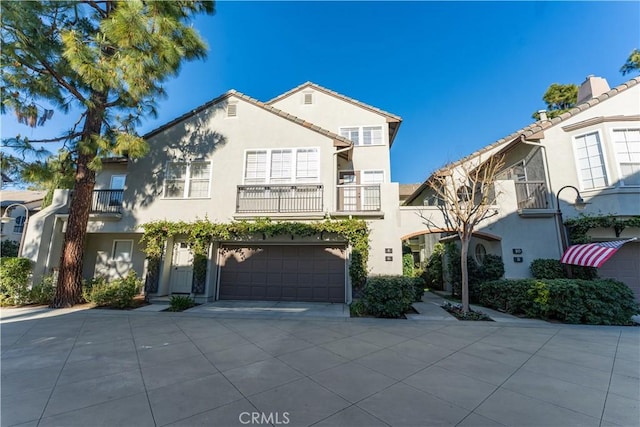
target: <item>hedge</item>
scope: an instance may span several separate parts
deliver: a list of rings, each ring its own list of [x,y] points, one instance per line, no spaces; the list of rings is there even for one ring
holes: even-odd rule
[[[98,306],[124,309],[133,307],[135,296],[139,294],[142,288],[142,281],[132,272],[124,278],[119,279],[109,282],[104,278],[97,278],[86,284],[83,288],[83,296],[86,301],[96,304]]]
[[[9,257],[5,258],[0,258],[0,305],[23,305],[30,303],[30,292],[28,283],[31,272],[31,262],[28,258]]]
[[[408,311],[417,296],[416,288],[418,283],[414,278],[401,276],[381,275],[369,277],[363,291],[363,302],[367,313],[377,317],[392,318],[398,318]]]
[[[640,308],[635,301],[633,292],[624,283],[609,279],[588,280],[576,279],[519,279],[517,280],[501,280],[482,283],[476,287],[478,301],[482,305],[516,315],[546,319],[554,319],[562,322],[605,325],[631,325],[631,317],[640,312]]]

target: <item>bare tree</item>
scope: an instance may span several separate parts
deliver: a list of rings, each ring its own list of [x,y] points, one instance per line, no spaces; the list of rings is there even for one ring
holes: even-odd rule
[[[473,159],[447,165],[436,172],[428,179],[427,184],[438,200],[437,204],[443,215],[445,224],[448,229],[457,233],[461,243],[460,259],[462,276],[461,291],[462,308],[465,313],[469,311],[469,297],[467,260],[469,244],[474,230],[478,224],[487,219],[498,214],[496,207],[496,199],[500,195],[495,185],[498,174],[504,166],[504,155],[493,155],[484,160],[479,156]],[[436,222],[422,215],[427,225],[437,227]]]

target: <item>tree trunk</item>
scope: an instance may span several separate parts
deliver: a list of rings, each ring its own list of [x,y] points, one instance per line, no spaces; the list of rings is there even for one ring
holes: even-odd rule
[[[88,154],[82,150],[87,150],[88,146],[94,146],[90,139],[100,134],[103,118],[105,97],[98,95],[92,97],[96,102],[89,112],[84,125],[80,153],[78,157],[73,193],[69,210],[69,214],[60,263],[59,276],[55,296],[51,304],[51,308],[59,308],[70,307],[83,301],[82,294],[82,279],[84,246],[88,222],[93,196],[93,191],[95,183],[95,171],[88,166],[96,155],[95,149],[90,149]]]
[[[470,236],[463,235],[461,238],[461,295],[462,309],[464,313],[469,313],[469,288],[468,267],[467,263],[468,259],[468,251],[470,239]]]

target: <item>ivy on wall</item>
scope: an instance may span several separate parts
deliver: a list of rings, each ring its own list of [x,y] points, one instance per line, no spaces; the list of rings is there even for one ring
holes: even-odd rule
[[[190,222],[153,221],[142,225],[144,232],[140,242],[148,259],[157,260],[161,258],[167,238],[179,236],[185,239],[196,257],[206,257],[209,246],[215,241],[255,241],[255,236],[260,236],[264,239],[269,237],[289,235],[293,238],[297,237],[307,237],[326,234],[335,234],[345,239],[352,246],[351,259],[349,271],[353,287],[357,289],[363,286],[367,276],[367,262],[369,254],[369,230],[365,221],[356,219],[332,220],[305,223],[299,222],[274,222],[267,218],[257,220],[252,222],[244,221],[235,221],[228,223],[213,223],[206,218]]]
[[[613,215],[602,215],[594,216],[581,214],[578,217],[569,219],[564,222],[568,229],[570,240],[572,244],[590,243],[590,239],[588,235],[589,230],[595,228],[613,228],[616,236],[619,237],[623,230],[628,227],[640,227],[640,216],[635,216],[623,218]]]

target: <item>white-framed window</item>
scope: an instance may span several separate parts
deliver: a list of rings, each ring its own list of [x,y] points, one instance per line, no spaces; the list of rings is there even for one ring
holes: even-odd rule
[[[287,183],[318,182],[320,178],[319,167],[319,148],[288,148],[286,149],[271,149],[249,150],[245,152],[244,179],[244,184],[270,184]]]
[[[126,179],[126,175],[125,174],[121,174],[119,175],[112,175],[110,179],[110,187],[108,188],[115,190],[124,190],[125,186]]]
[[[582,189],[586,190],[608,186],[608,180],[600,136],[597,131],[574,137],[574,143],[579,177]]]
[[[640,186],[640,129],[615,129],[612,131],[614,147],[619,170],[620,183],[625,186]]]
[[[319,181],[319,158],[317,149],[298,149],[296,152],[296,182],[315,182]]]
[[[124,262],[128,263],[132,261],[133,240],[114,240],[112,250],[112,260],[119,262]]]
[[[211,180],[211,161],[194,161],[190,162],[179,161],[175,162],[167,162],[164,186],[164,198],[205,198],[209,197],[210,184]]]
[[[384,171],[380,170],[363,170],[362,173],[362,184],[379,184],[384,182]]]
[[[363,126],[357,127],[353,126],[351,127],[343,127],[339,128],[339,135],[352,141],[355,146],[367,146],[382,145],[384,144],[383,135],[383,126]]]

